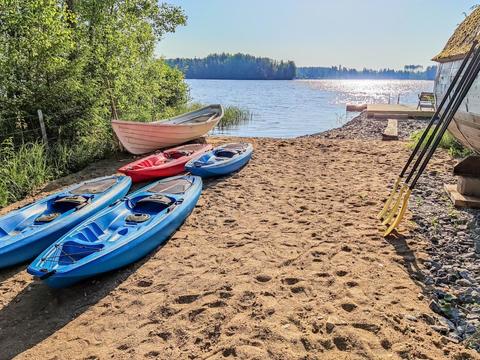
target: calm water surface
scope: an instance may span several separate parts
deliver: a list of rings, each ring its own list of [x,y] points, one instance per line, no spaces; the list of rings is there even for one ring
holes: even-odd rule
[[[253,116],[250,121],[228,129],[214,130],[215,134],[238,136],[263,137],[278,137],[287,138],[316,133],[340,126],[347,121],[354,117],[358,113],[346,113],[345,108],[346,103],[388,103],[390,97],[392,102],[396,102],[399,94],[401,103],[417,104],[417,95],[422,91],[433,91],[433,81],[407,80],[304,80],[282,81],[202,80],[187,80],[190,87],[190,94],[192,101],[204,103],[220,103],[224,105],[235,105],[249,110]]]

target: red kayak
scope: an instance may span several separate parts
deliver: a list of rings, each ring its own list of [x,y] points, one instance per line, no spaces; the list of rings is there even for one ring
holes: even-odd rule
[[[133,182],[140,182],[163,177],[170,177],[181,173],[185,171],[185,164],[190,160],[212,149],[212,146],[208,144],[190,144],[173,148],[154,154],[148,156],[128,164],[118,169],[118,171],[131,177]]]

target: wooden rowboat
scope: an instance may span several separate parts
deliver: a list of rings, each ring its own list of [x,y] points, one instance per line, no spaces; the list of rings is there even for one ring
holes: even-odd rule
[[[438,104],[443,98],[447,89],[459,68],[461,63],[475,39],[480,40],[480,8],[477,8],[461,23],[455,32],[448,41],[445,47],[440,54],[436,56],[433,60],[439,63],[435,84],[435,93]],[[448,129],[450,133],[454,136],[465,146],[480,153],[480,80],[478,76],[461,105]]]
[[[224,115],[224,111],[222,105],[211,105],[201,109],[168,119],[147,123],[131,121],[116,120],[112,120],[112,126],[118,138],[127,151],[135,155],[148,153],[163,148],[179,145],[206,135],[211,130],[215,127]]]

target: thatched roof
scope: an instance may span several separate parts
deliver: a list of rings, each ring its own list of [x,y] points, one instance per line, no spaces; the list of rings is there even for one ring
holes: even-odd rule
[[[447,62],[463,58],[469,50],[473,41],[476,37],[480,41],[480,7],[478,7],[460,24],[452,36],[451,36],[442,52],[433,58],[432,61],[443,62]]]

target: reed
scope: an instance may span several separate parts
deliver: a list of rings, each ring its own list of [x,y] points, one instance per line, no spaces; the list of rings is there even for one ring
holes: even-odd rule
[[[252,116],[251,112],[249,110],[234,106],[228,106],[224,108],[225,111],[224,116],[218,125],[218,128],[222,129],[226,129],[247,122],[251,120]]]

